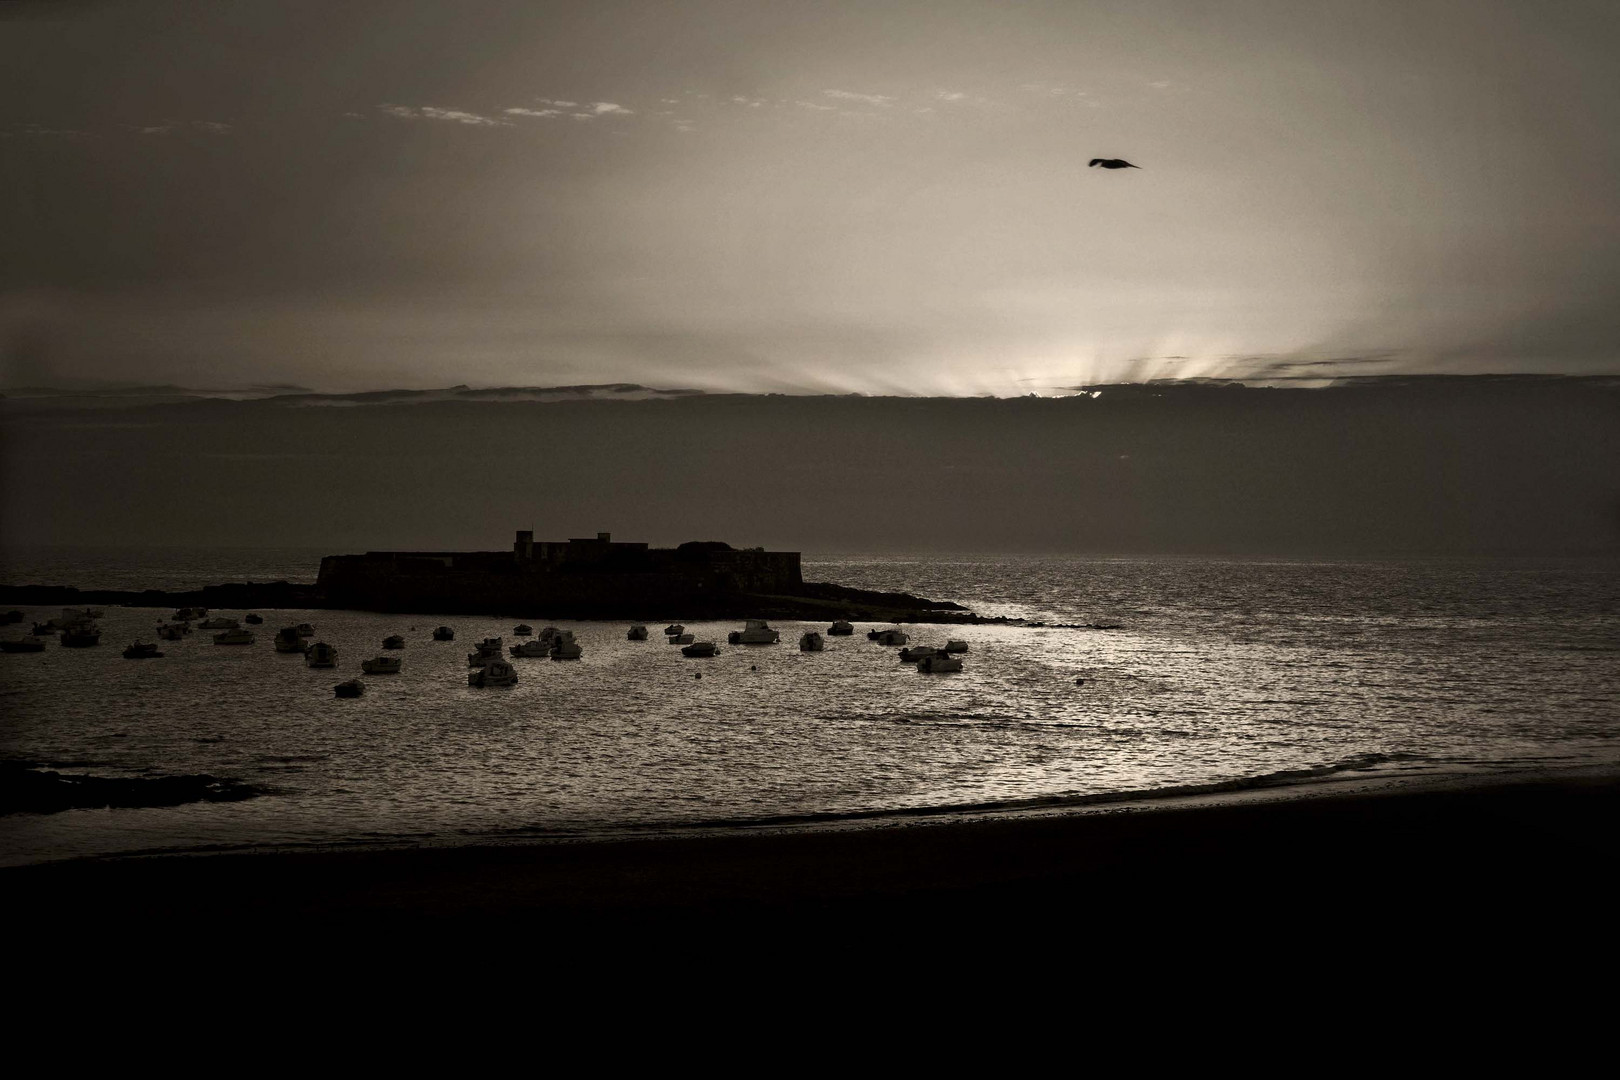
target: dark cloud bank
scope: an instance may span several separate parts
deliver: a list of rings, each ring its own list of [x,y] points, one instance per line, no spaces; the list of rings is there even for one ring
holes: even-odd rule
[[[1031,551],[1319,555],[1620,553],[1620,379],[1543,377],[1356,379],[1324,390],[1168,383],[1104,387],[1097,398],[937,399],[568,392],[531,401],[532,392],[371,396],[355,399],[293,394],[248,401],[124,396],[118,408],[87,408],[83,399],[10,397],[3,404],[3,537],[6,544],[305,545],[329,549],[505,547],[518,527],[552,538],[605,531],[664,544],[702,537],[810,551]]]

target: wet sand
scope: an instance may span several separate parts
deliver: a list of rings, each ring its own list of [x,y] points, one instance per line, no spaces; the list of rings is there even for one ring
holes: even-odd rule
[[[14,917],[36,927],[116,923],[125,928],[252,926],[539,928],[708,929],[903,926],[908,933],[1020,925],[1021,920],[1084,920],[1074,926],[1201,926],[1222,934],[1263,926],[1269,934],[1307,933],[1310,939],[1493,924],[1497,938],[1554,921],[1566,930],[1609,910],[1608,878],[1615,862],[1620,780],[1609,774],[1482,781],[1424,790],[1312,792],[1308,798],[1211,800],[1039,817],[1013,816],[828,831],[683,836],[603,842],[170,856],[72,861],[0,871],[0,888]]]

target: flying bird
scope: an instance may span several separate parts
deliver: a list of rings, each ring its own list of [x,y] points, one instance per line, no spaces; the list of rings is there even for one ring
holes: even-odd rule
[[[1142,168],[1122,159],[1108,159],[1096,158],[1089,161],[1089,167],[1096,167],[1100,166],[1107,169]]]

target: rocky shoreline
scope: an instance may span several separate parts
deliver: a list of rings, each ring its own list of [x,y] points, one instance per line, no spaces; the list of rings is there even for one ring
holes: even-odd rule
[[[728,593],[693,597],[676,609],[662,610],[668,603],[633,609],[621,601],[597,603],[575,601],[536,608],[517,602],[498,607],[475,601],[463,605],[434,603],[431,614],[589,620],[602,619],[697,619],[765,618],[817,620],[843,618],[866,622],[951,623],[1017,623],[1021,620],[979,616],[958,604],[894,592],[878,592],[825,583],[805,583],[793,594]],[[395,596],[385,606],[333,601],[316,585],[280,581],[265,583],[228,583],[187,590],[108,590],[49,585],[0,585],[0,604],[18,606],[112,606],[164,608],[197,607],[228,610],[313,609],[344,609],[430,613],[425,607],[412,605],[409,595]]]

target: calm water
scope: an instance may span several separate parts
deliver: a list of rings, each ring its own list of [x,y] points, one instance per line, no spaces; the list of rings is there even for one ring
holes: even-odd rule
[[[514,621],[321,611],[269,612],[253,647],[217,647],[207,631],[163,645],[164,660],[124,661],[119,650],[166,611],[108,608],[100,648],[0,656],[1,757],[105,776],[210,772],[272,787],[276,794],[238,803],[0,818],[0,862],[12,864],[85,854],[204,847],[386,841],[453,842],[904,813],[938,808],[1029,805],[1226,784],[1329,781],[1334,777],[1607,764],[1620,757],[1620,566],[1611,561],[1477,561],[1273,562],[1244,560],[841,556],[807,560],[806,577],[954,599],[980,611],[1064,623],[1121,623],[1122,629],[909,626],[914,643],[971,642],[962,674],[924,676],[863,636],[829,639],[826,653],[801,655],[795,644],[806,624],[780,623],[781,646],[723,646],[730,623],[688,627],[726,650],[714,660],[688,659],[660,640],[627,642],[624,623],[568,623],[586,649],[579,663],[519,659],[516,688],[467,688],[465,653],[484,635],[510,634]],[[226,551],[166,554],[83,552],[11,553],[3,579],[121,587],[312,577],[318,553]],[[337,701],[330,690],[394,632],[408,637],[402,675],[368,677],[364,698]],[[312,669],[270,647],[276,626],[303,621],[341,652],[338,671]],[[440,621],[457,628],[452,644],[428,639]]]

